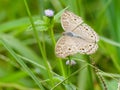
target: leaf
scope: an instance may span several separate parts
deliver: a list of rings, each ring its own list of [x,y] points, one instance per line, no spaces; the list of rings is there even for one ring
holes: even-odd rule
[[[14,28],[16,28],[26,26],[29,24],[29,19],[27,18],[22,18],[17,20],[16,20],[4,23],[0,25],[0,33],[3,32],[14,30]]]
[[[22,55],[30,59],[35,61],[40,64],[41,63],[40,60],[41,60],[40,57],[37,56],[32,50],[22,43],[17,39],[10,35],[5,34],[1,34],[0,37],[1,38],[6,42],[7,42],[8,45],[13,49]]]
[[[47,26],[46,22],[45,22],[41,20],[36,20],[34,23],[35,27],[37,31],[47,31],[48,30],[48,26]],[[32,25],[29,25],[27,29],[27,31],[32,31],[33,29]]]
[[[35,75],[30,69],[24,62],[24,61],[19,58],[14,51],[10,46],[5,39],[1,37],[0,39],[2,44],[6,49],[7,51],[8,49],[8,51],[14,58],[22,67],[26,72],[36,83],[39,87],[40,88],[43,90],[44,90],[43,86],[42,85],[39,81],[39,80]]]
[[[54,17],[54,21],[57,22],[58,22],[60,17],[62,14],[68,7],[66,7],[66,8],[57,13]]]

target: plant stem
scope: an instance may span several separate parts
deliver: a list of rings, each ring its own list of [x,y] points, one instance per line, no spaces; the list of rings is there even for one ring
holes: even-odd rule
[[[55,48],[55,45],[56,43],[55,39],[53,27],[54,27],[54,19],[52,18],[50,18],[50,35],[52,42]]]
[[[61,71],[63,76],[66,77],[64,66],[62,60],[63,59],[58,59],[60,65]]]
[[[49,32],[54,48],[56,43],[55,39],[53,27],[54,26],[54,22],[53,19],[54,21],[53,17],[50,22],[50,34]],[[66,77],[66,76],[63,64],[61,59],[60,58],[56,59],[58,60],[61,70],[63,76]]]
[[[53,76],[51,72],[51,70],[48,63],[46,55],[44,52],[44,51],[40,42],[41,41],[38,35],[38,33],[35,27],[34,22],[31,15],[30,11],[28,7],[27,2],[26,0],[24,0],[24,1],[28,15],[29,15],[29,18],[33,28],[34,34],[38,44],[40,50],[44,61],[45,65],[47,69],[48,75],[51,80],[50,79],[51,83],[50,83],[53,87],[54,83],[53,80]]]

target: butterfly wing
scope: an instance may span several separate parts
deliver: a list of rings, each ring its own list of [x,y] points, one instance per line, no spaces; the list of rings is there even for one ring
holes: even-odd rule
[[[73,33],[79,36],[85,40],[89,42],[94,42],[95,43],[99,41],[99,38],[96,32],[88,25],[84,23],[83,23],[76,28],[77,29],[72,30]]]
[[[72,34],[73,32],[74,34],[80,36],[76,38],[74,38],[74,43],[76,43],[78,47],[79,53],[84,54],[91,54],[95,53],[95,52],[98,48],[97,42],[99,41],[99,38],[97,34],[91,27],[84,23],[83,23],[76,28],[77,29],[72,30]]]
[[[67,36],[62,36],[58,41],[56,45],[55,50],[56,56],[61,57],[59,58],[64,58],[68,56],[73,55],[77,53],[84,54],[92,54],[97,50],[98,46],[96,43],[88,42],[80,38],[73,37]]]
[[[62,14],[61,19],[61,23],[63,28],[66,32],[70,32],[72,33],[68,33],[61,37],[58,41],[55,48],[56,55],[59,57],[64,58],[70,55],[72,55],[78,53],[78,52],[82,54],[92,54],[96,51],[98,47],[97,43],[99,39],[99,38],[95,31],[89,26],[87,24],[83,23],[83,21],[80,17],[76,15],[71,12],[67,11],[66,11]]]
[[[75,42],[74,44],[74,37],[67,36],[63,36],[57,41],[55,49],[56,56],[63,58],[64,58],[70,55],[76,54],[78,52],[78,48],[77,47]]]
[[[89,54],[87,55],[95,53],[95,52],[98,48],[98,45],[97,44],[93,42],[89,42],[80,38],[74,38],[74,42],[76,45],[79,53],[82,54]]]
[[[99,38],[95,31],[88,25],[82,22],[84,21],[81,19],[82,18],[78,16],[71,12],[66,10],[62,15],[61,18],[61,23],[64,30],[68,32],[73,32],[83,38],[89,41],[90,42],[98,42],[99,40]]]
[[[74,14],[73,13],[66,10],[62,15],[61,18],[61,22],[62,26],[65,31],[72,31],[74,29],[83,22],[82,18]]]

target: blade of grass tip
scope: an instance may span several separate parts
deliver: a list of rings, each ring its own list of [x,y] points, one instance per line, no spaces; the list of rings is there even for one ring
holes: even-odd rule
[[[43,90],[44,90],[44,89],[41,83],[39,83],[39,80],[27,66],[16,54],[9,46],[7,43],[8,42],[4,42],[6,41],[2,38],[1,37],[1,42],[4,46],[15,59],[23,68],[28,74],[28,75],[32,76],[31,77],[36,83],[39,87],[40,88]]]
[[[59,19],[62,14],[65,10],[69,8],[69,6],[67,6],[67,7],[58,12],[54,17],[54,21],[56,22],[60,20]]]
[[[57,84],[52,88],[50,89],[53,90],[58,86],[67,80],[71,77],[78,73],[78,72],[82,70],[88,66],[88,64],[86,64],[79,69],[74,72],[65,79]]]
[[[30,21],[32,25],[34,33],[36,39],[40,50],[44,61],[45,63],[45,65],[48,71],[48,75],[51,80],[50,79],[51,83],[50,83],[52,87],[54,84],[53,76],[51,72],[51,68],[50,68],[48,63],[47,60],[46,54],[45,54],[41,44],[40,41],[37,30],[36,29],[31,15],[29,8],[27,4],[27,2],[28,1],[24,0],[24,2],[27,12],[29,16]]]
[[[76,0],[68,0],[68,2],[67,2],[70,7],[69,8],[69,9],[77,14],[77,11]]]

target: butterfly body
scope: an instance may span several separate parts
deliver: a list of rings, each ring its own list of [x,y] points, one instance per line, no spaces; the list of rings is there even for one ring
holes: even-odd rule
[[[63,32],[63,36],[68,36],[78,38],[82,39],[88,42],[90,42],[90,41],[94,43],[96,41],[89,40],[83,37],[78,34],[76,34],[72,32]]]
[[[95,31],[89,26],[86,24],[85,24],[81,18],[82,17],[80,17],[76,15],[71,12],[67,11],[66,11],[62,14],[61,18],[61,22],[62,26],[65,31],[64,33],[63,31],[63,35],[58,41],[55,48],[56,55],[59,57],[64,58],[70,55],[73,55],[77,53],[86,54],[92,54],[96,51],[98,47],[97,43],[99,40],[99,38]]]
[[[63,36],[68,36],[72,37],[81,38],[82,40],[82,37],[81,36],[76,34],[72,32],[63,32]]]

